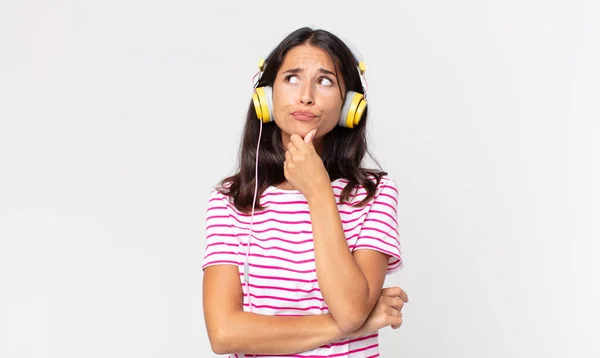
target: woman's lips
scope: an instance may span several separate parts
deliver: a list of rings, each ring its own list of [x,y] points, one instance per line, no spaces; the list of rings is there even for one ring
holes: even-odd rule
[[[309,112],[300,111],[296,111],[290,114],[296,119],[300,121],[310,121],[317,117],[317,116]]]

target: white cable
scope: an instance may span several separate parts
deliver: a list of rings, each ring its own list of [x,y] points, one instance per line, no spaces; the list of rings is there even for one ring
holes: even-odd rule
[[[252,312],[252,303],[250,294],[249,281],[249,259],[252,231],[254,213],[257,196],[258,188],[258,159],[260,142],[262,134],[262,128],[263,124],[262,119],[260,122],[259,137],[257,145],[256,155],[255,176],[255,186],[253,202],[252,206],[250,224],[249,233],[247,241],[247,246],[246,259],[244,265],[244,280],[246,285],[246,289],[250,312]]]

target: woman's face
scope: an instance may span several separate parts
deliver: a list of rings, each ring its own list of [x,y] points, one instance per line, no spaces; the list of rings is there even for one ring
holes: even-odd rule
[[[339,118],[343,101],[342,95],[345,91],[343,82],[339,84],[336,78],[334,65],[327,53],[320,48],[307,45],[299,45],[288,51],[276,76],[273,86],[273,103],[274,121],[282,131],[282,141],[286,150],[290,135],[295,133],[303,137],[313,129],[317,128],[314,144],[318,150],[321,146],[321,138],[337,125]]]

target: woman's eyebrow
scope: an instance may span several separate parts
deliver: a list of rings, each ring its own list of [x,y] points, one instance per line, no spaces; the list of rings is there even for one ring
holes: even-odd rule
[[[302,68],[294,68],[287,70],[282,74],[285,74],[290,73],[295,74],[303,72],[305,70]],[[324,68],[320,68],[319,71],[319,72],[330,75],[335,76],[335,73],[331,71]]]

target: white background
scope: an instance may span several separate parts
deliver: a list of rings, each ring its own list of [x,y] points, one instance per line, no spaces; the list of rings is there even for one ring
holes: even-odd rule
[[[298,26],[325,28],[352,41],[366,59],[369,90],[369,127],[372,152],[399,185],[401,239],[406,268],[388,278],[386,285],[400,285],[410,296],[401,330],[382,330],[382,357],[578,357],[599,357],[599,218],[600,22],[598,1],[492,0],[368,2],[200,1],[49,1],[3,1],[0,12],[0,357],[212,357],[202,316],[201,293],[205,209],[211,186],[233,171],[257,61]]]

